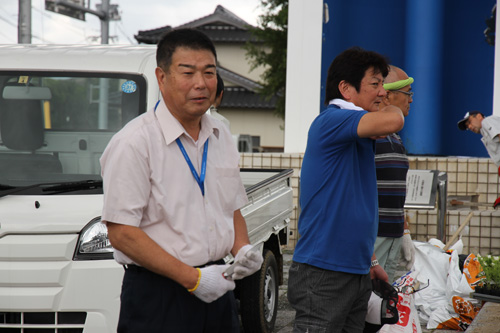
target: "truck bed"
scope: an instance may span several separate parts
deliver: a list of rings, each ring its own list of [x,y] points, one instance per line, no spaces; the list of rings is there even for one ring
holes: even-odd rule
[[[293,191],[290,184],[290,178],[293,173],[293,169],[276,170],[268,169],[241,169],[241,177],[246,190],[249,201],[248,204],[240,210],[245,218],[251,243],[255,244],[260,242],[264,242],[269,238],[271,234],[278,234],[280,231],[288,226],[293,209]]]

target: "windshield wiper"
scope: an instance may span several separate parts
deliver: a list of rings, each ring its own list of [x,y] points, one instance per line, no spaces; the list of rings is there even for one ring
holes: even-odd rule
[[[27,186],[23,186],[19,187],[7,185],[2,185],[2,187],[0,187],[0,190],[5,191],[0,193],[0,198],[12,194],[16,193],[35,188],[41,187],[46,185],[50,185],[52,184],[42,183],[38,183],[40,184],[35,184]]]
[[[43,192],[50,191],[62,193],[60,192],[68,192],[81,190],[85,190],[98,189],[103,187],[103,183],[102,180],[84,180],[84,181],[60,183],[52,186],[44,187],[42,190]]]
[[[0,198],[5,196],[35,188],[41,188],[43,192],[51,191],[56,193],[52,194],[82,190],[86,190],[102,188],[102,180],[85,180],[83,181],[74,182],[44,183],[40,183],[27,186],[18,187],[7,185],[0,184],[0,193]]]
[[[17,187],[5,184],[0,184],[0,191],[2,191],[16,188]]]

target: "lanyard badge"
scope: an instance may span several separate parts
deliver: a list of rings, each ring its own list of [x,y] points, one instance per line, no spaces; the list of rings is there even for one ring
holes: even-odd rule
[[[208,150],[208,138],[204,145],[204,149],[203,153],[201,171],[199,176],[191,161],[179,137],[178,139],[177,137],[176,142],[180,149],[193,175],[201,190],[203,197],[204,195],[204,182],[206,175],[207,154]],[[155,113],[160,101],[158,100],[154,108]]]
[[[206,175],[207,154],[208,150],[208,138],[204,145],[204,148],[202,161],[201,172],[199,176],[191,161],[179,137],[178,139],[177,137],[176,142],[180,149],[193,175],[201,190],[203,197],[204,195],[204,182]]]

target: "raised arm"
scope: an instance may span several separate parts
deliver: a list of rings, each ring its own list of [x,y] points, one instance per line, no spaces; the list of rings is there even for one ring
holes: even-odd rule
[[[404,117],[402,112],[397,106],[390,105],[376,112],[369,112],[362,117],[358,125],[357,132],[360,137],[364,138],[385,136],[400,131],[404,125]]]

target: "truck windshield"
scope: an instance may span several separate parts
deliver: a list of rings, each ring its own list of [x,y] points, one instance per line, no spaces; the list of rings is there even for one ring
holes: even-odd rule
[[[0,184],[16,187],[47,183],[64,183],[88,180],[101,180],[99,159],[111,137],[130,120],[146,110],[146,81],[143,76],[130,74],[77,73],[61,72],[24,72],[0,72]]]

